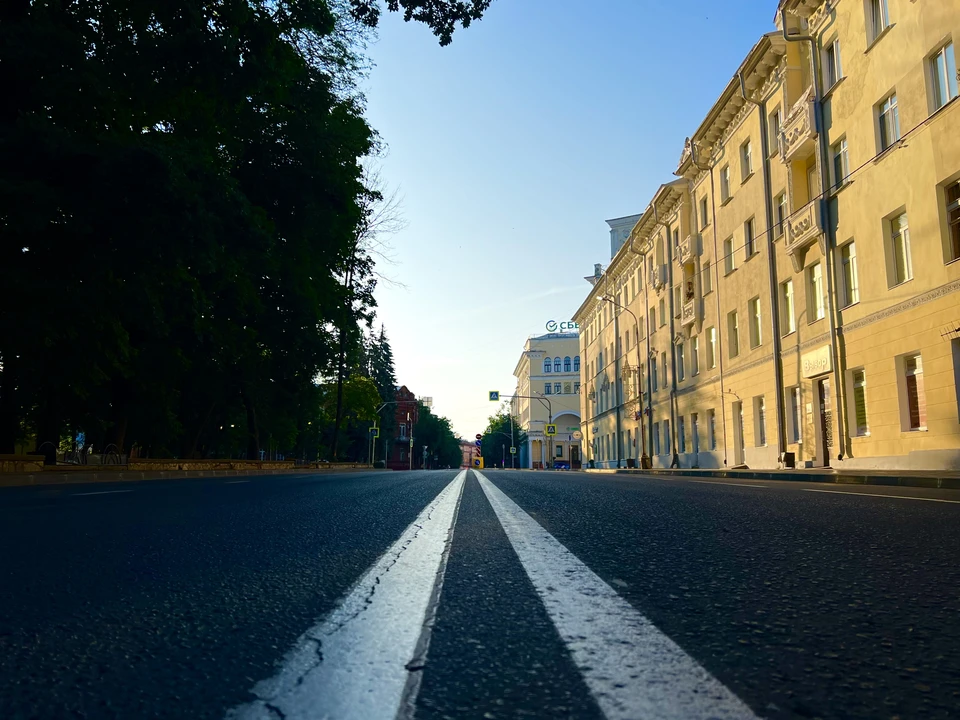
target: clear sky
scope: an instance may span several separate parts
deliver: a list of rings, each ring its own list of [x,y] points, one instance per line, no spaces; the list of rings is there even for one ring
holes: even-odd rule
[[[381,172],[388,184],[400,190],[407,227],[391,240],[396,264],[381,269],[405,287],[378,287],[379,314],[393,345],[398,381],[418,395],[434,397],[436,412],[452,419],[455,430],[467,438],[482,430],[496,406],[487,399],[487,390],[513,391],[513,372],[528,335],[544,333],[547,320],[568,320],[586,297],[594,263],[610,261],[607,219],[642,212],[660,183],[671,181],[686,137],[692,134],[755,42],[773,27],[776,0],[495,0],[482,21],[455,33],[452,45],[442,49],[426,28],[386,13],[370,53],[376,65],[367,84],[368,117],[389,147]]]

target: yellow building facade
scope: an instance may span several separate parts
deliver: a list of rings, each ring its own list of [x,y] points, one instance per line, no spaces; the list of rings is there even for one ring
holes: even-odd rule
[[[581,325],[583,433],[588,460],[603,468],[638,464],[645,450],[655,467],[816,466],[916,469],[960,468],[960,124],[954,39],[960,39],[960,0],[783,0],[776,11],[777,30],[760,38],[682,151],[676,180],[661,186],[573,319]]]
[[[557,468],[576,469],[582,466],[581,440],[576,436],[580,431],[580,387],[581,359],[577,332],[550,332],[528,338],[514,371],[517,382],[515,393],[511,401],[511,412],[526,435],[526,443],[520,446],[518,467],[532,469]],[[547,435],[547,425],[555,425],[556,435]]]

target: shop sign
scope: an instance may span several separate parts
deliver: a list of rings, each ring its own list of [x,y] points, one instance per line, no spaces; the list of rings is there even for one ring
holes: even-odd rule
[[[806,378],[811,378],[828,373],[832,371],[832,361],[831,346],[825,345],[815,350],[801,356],[802,377]]]
[[[551,320],[546,323],[546,329],[550,332],[557,332],[555,331],[565,332],[578,331],[580,326],[576,323],[568,321],[560,322],[553,320]]]

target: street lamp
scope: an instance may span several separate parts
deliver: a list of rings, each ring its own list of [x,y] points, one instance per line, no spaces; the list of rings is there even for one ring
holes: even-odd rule
[[[647,453],[646,444],[646,437],[643,416],[644,415],[642,385],[641,382],[641,366],[639,320],[633,311],[623,306],[608,295],[603,295],[602,300],[610,303],[614,306],[628,313],[633,317],[635,325],[635,341],[637,360],[637,374],[636,387],[639,409],[637,415],[639,419],[642,453],[641,451],[640,465],[642,469],[649,469],[651,466],[650,458]]]

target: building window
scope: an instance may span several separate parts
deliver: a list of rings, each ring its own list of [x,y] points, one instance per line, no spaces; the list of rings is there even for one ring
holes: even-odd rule
[[[545,389],[544,394],[547,395],[551,395],[552,393],[552,384],[548,382],[549,383],[545,383]]]
[[[660,429],[660,423],[654,423],[653,428],[653,447],[655,455],[661,455]]]
[[[712,278],[711,271],[712,267],[710,261],[705,261],[702,266],[701,275],[701,287],[703,295],[708,295],[712,290]],[[960,213],[958,213],[958,218],[960,218]],[[958,225],[958,230],[960,230],[960,225]]]
[[[731,311],[727,316],[729,347],[729,354],[730,358],[736,358],[739,354],[739,328],[738,315],[737,311]]]
[[[711,369],[716,367],[717,349],[717,335],[715,327],[710,327],[707,331],[707,336],[708,340],[707,345],[707,367]]]
[[[745,257],[748,259],[756,253],[755,240],[755,219],[751,217],[744,225],[744,241]]]
[[[671,451],[671,446],[670,425],[669,420],[665,420],[662,422],[663,430],[664,450],[664,454],[669,454]]]
[[[766,446],[765,409],[765,403],[764,396],[755,396],[754,401],[755,435],[755,447],[761,447]]]
[[[659,323],[660,327],[664,327],[667,322],[667,314],[665,302],[665,299],[661,298],[659,302]]]
[[[736,263],[734,251],[734,242],[732,236],[724,241],[723,247],[724,251],[725,274],[731,274],[736,268]]]
[[[665,352],[661,354],[661,385],[666,389],[668,384],[667,363],[667,355]]]
[[[843,77],[842,68],[839,39],[835,39],[829,44],[824,52],[825,88],[830,89]]]
[[[787,421],[788,441],[795,444],[801,442],[802,414],[802,410],[800,390],[800,386],[793,386],[787,390]]]
[[[552,369],[552,363],[550,358],[546,358],[543,363],[543,372],[548,375]]]
[[[691,376],[697,376],[699,373],[699,337],[693,337],[691,340],[691,351],[690,355],[691,369]]]
[[[652,336],[656,331],[656,306],[651,306],[649,310],[648,318],[650,326],[649,332]]]
[[[820,262],[816,262],[807,269],[807,307],[809,322],[814,322],[824,318],[825,314],[822,269]]]
[[[783,335],[787,335],[796,331],[796,325],[794,301],[794,292],[792,280],[788,280],[781,284],[780,300],[781,320],[781,331]]]
[[[685,357],[684,345],[681,343],[676,346],[676,355],[677,377],[679,383],[685,380]]]
[[[923,374],[922,357],[918,355],[904,357],[904,370],[908,420],[908,430],[926,430],[926,407]]]
[[[707,412],[707,445],[710,450],[716,450],[717,446],[716,427],[716,414],[714,409],[709,409]]]
[[[573,371],[576,372],[580,372],[581,360],[580,356],[579,355],[574,357],[573,366]]]
[[[840,248],[842,286],[842,298],[844,307],[852,305],[859,302],[859,293],[855,243],[851,241]]]
[[[740,147],[740,152],[741,172],[742,182],[744,182],[754,173],[753,166],[752,144],[749,139]]]
[[[930,59],[934,96],[934,107],[936,111],[958,96],[958,78],[953,43],[948,43]]]
[[[948,228],[949,242],[949,261],[960,259],[960,181],[952,183],[945,188],[946,211]]]
[[[562,388],[561,383],[557,382],[558,383],[554,383],[554,394],[558,395],[562,394]]]
[[[777,240],[783,236],[787,213],[786,194],[781,192],[775,199],[775,219],[774,236]]]
[[[894,93],[888,97],[877,106],[878,119],[879,123],[879,133],[880,147],[881,151],[886,150],[895,143],[900,140],[900,129],[899,114],[896,94]]]
[[[559,357],[555,357],[557,358],[554,358],[554,372],[558,373],[561,372],[561,360]]]
[[[686,453],[686,442],[685,423],[685,419],[682,415],[677,418],[677,431],[678,453]]]
[[[869,429],[867,420],[867,416],[865,394],[865,373],[862,368],[850,371],[849,375],[850,379],[850,388],[853,398],[853,403],[854,412],[851,418],[852,434],[856,436],[864,436],[869,435]]]
[[[676,285],[674,288],[674,317],[678,319],[682,316],[682,296],[681,298],[682,289],[680,285]]]
[[[760,346],[762,341],[761,332],[761,310],[759,296],[748,301],[748,313],[750,325],[749,328],[749,335],[750,347],[754,349]]]
[[[869,43],[875,41],[879,36],[889,25],[889,16],[887,4],[887,0],[868,0],[869,4],[869,14],[867,20],[867,24],[870,36]]]
[[[849,161],[847,140],[844,138],[832,146],[831,153],[833,160],[833,175],[834,187],[838,188],[846,182],[849,176]]]
[[[580,393],[581,383],[579,382],[574,382],[573,385],[573,392],[574,394],[578,394]]]
[[[572,364],[571,357],[566,356],[563,361],[564,372],[568,373],[571,372]]]
[[[782,124],[782,114],[779,106],[769,115],[769,136],[771,140],[771,155],[777,154],[779,147],[779,140]]]
[[[700,226],[701,230],[707,227],[709,223],[708,204],[708,198],[705,196],[700,199]]]
[[[730,200],[730,171],[729,166],[724,166],[720,172],[720,179],[721,201],[724,203]]]
[[[891,275],[892,285],[897,285],[913,278],[912,265],[912,257],[908,222],[906,212],[890,220],[890,247],[892,262],[892,271]]]
[[[652,384],[652,392],[657,392],[659,388],[658,387],[658,379],[657,366],[655,361],[650,375],[650,379]]]
[[[405,423],[401,423],[399,427],[400,433],[400,439],[406,439],[407,437],[407,426]]]

